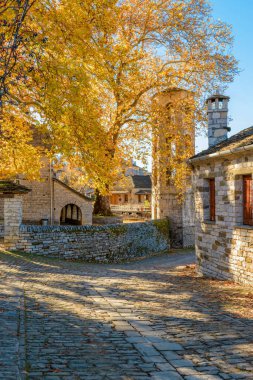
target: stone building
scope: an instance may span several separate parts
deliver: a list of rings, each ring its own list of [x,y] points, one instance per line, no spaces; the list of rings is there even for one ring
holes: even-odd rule
[[[41,172],[41,181],[30,181],[22,179],[15,180],[15,183],[26,187],[29,191],[23,195],[23,209],[22,224],[49,224],[53,225],[66,224],[75,225],[92,224],[92,216],[93,204],[91,199],[78,192],[55,177],[54,172],[50,169],[50,165],[46,165]],[[3,203],[3,199],[0,198],[0,224],[3,225],[3,211],[4,207]]]
[[[39,181],[34,181],[26,180],[23,175],[19,175],[15,181],[10,183],[23,186],[29,190],[22,198],[23,208],[22,223],[27,224],[46,224],[55,225],[64,224],[77,225],[92,224],[92,219],[93,203],[91,199],[66,184],[58,179],[49,159],[45,155],[42,159],[41,177]],[[34,137],[33,144],[36,146],[44,147],[41,137],[34,132]],[[3,219],[4,201],[0,197],[0,225],[3,225]],[[4,180],[2,183],[6,183]]]
[[[191,158],[190,162],[193,168],[194,178],[196,214],[196,250],[198,271],[203,275],[220,279],[228,279],[247,284],[253,284],[253,168],[253,127],[243,130],[228,139],[227,133],[229,129],[227,123],[228,102],[229,97],[217,94],[207,99],[209,125],[208,132],[209,148]]]
[[[157,132],[153,142],[152,182],[153,186],[152,197],[152,219],[161,219],[168,218],[171,226],[171,242],[173,247],[186,247],[194,245],[194,198],[191,177],[186,185],[185,194],[185,200],[182,205],[178,200],[178,194],[176,188],[168,179],[167,168],[171,153],[174,148],[172,136],[172,143],[168,144],[167,139],[168,131],[170,131],[170,114],[174,106],[177,109],[176,105],[183,103],[188,99],[192,99],[192,94],[187,91],[180,89],[172,89],[159,94],[155,97],[154,101],[159,108],[161,113],[165,115],[165,122],[159,123]],[[183,133],[188,133],[182,124],[182,116],[178,110],[175,116],[178,127]],[[194,152],[195,146],[195,137],[193,132],[189,137]]]
[[[63,182],[56,178],[54,172],[50,169],[50,165],[46,165],[46,167],[42,170],[41,181],[35,181],[19,180],[19,183],[31,190],[23,198],[23,224],[39,224],[43,223],[52,224],[64,224],[77,225],[92,224],[92,218],[93,204],[91,199],[85,196]]]
[[[136,213],[140,215],[143,214],[151,214],[151,197],[152,189],[151,176],[147,174],[148,175],[139,175],[141,174],[129,175],[129,174],[116,184],[110,194],[110,202],[111,210],[116,213],[120,213],[129,214]],[[129,173],[129,171],[126,172]]]

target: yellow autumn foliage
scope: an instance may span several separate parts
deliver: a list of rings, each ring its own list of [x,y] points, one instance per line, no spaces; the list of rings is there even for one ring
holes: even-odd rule
[[[212,11],[206,0],[91,0],[81,1],[77,0],[43,1],[37,0],[30,9],[24,22],[23,34],[30,36],[23,51],[23,57],[16,67],[25,68],[26,78],[16,86],[15,81],[9,84],[9,92],[21,114],[25,111],[28,124],[35,126],[39,123],[41,129],[47,132],[50,137],[50,153],[78,168],[85,174],[87,181],[103,193],[107,192],[123,164],[134,157],[145,161],[150,154],[152,141],[158,132],[157,124],[164,123],[162,112],[154,107],[154,96],[172,88],[183,88],[194,94],[194,100],[186,105],[190,120],[185,120],[180,126],[170,123],[165,133],[177,144],[176,153],[172,156],[169,164],[176,174],[172,179],[181,192],[188,170],[184,160],[192,154],[192,145],[188,144],[189,134],[182,131],[182,125],[187,129],[187,125],[199,125],[204,122],[203,109],[203,98],[219,84],[230,83],[237,71],[237,63],[230,51],[232,40],[230,27],[212,18]],[[20,169],[10,165],[8,171],[0,161],[1,177]],[[37,155],[30,147],[22,160],[29,162],[30,158]],[[30,144],[23,134],[19,143],[25,147]],[[4,105],[7,113],[12,112],[7,100]],[[9,123],[10,133],[14,128]],[[7,153],[3,149],[2,156]]]

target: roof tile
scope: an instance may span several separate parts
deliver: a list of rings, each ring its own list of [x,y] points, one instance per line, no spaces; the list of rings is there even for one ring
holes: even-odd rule
[[[190,160],[200,157],[202,157],[218,152],[226,151],[230,149],[233,149],[253,144],[253,126],[243,130],[227,139],[197,154],[190,158]]]

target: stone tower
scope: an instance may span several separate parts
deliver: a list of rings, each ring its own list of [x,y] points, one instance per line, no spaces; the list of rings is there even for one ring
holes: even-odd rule
[[[208,139],[209,147],[213,146],[227,139],[227,134],[230,129],[228,126],[228,105],[229,97],[218,93],[209,97],[206,101],[208,109],[207,111],[208,115]]]
[[[165,116],[163,119],[164,121],[157,126],[158,130],[153,140],[152,175],[152,219],[161,219],[168,218],[170,221],[172,245],[175,247],[190,246],[194,245],[194,199],[190,178],[186,191],[185,201],[182,205],[178,201],[176,187],[168,181],[168,177],[166,167],[173,148],[173,142],[167,145],[166,138],[167,132],[170,131],[171,110],[173,111],[173,107],[181,102],[182,104],[187,101],[193,101],[193,94],[185,90],[175,88],[158,94],[154,97],[154,101],[160,110]],[[183,118],[177,110],[177,114],[173,113],[174,121],[178,124],[178,128],[185,133],[182,123]],[[195,132],[189,138],[192,144],[193,150],[195,146]],[[176,106],[175,109],[181,108]]]

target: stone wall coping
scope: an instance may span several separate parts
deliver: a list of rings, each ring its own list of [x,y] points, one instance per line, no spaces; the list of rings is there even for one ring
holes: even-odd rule
[[[154,224],[158,221],[151,221],[147,222],[133,223],[122,224],[122,223],[102,225],[83,225],[79,226],[65,225],[42,226],[38,225],[28,225],[22,224],[20,227],[20,233],[26,233],[24,232],[30,233],[35,232],[33,233],[64,232],[80,232],[91,231],[95,232],[95,231],[99,232],[108,231],[114,229],[116,230],[117,228],[121,230],[124,229],[126,230],[133,229],[151,224]]]

